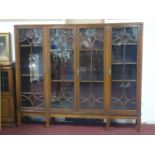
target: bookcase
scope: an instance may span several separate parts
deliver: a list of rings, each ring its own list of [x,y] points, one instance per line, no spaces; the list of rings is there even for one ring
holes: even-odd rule
[[[14,67],[13,63],[4,63],[6,64],[2,64],[0,65],[1,67],[1,84],[0,82],[1,86],[1,120],[2,126],[14,126],[15,122],[14,113],[14,85],[12,84],[14,84],[13,80],[14,82],[14,78],[13,74],[14,76]]]
[[[21,118],[25,116],[40,116],[45,118],[47,128],[52,123],[50,118],[54,117],[77,118],[92,118],[105,120],[106,124],[108,128],[112,119],[135,119],[137,129],[140,130],[141,118],[141,81],[142,59],[142,39],[143,23],[119,23],[117,24],[79,24],[57,25],[15,25],[15,32],[16,54],[16,96],[18,125],[21,125]]]

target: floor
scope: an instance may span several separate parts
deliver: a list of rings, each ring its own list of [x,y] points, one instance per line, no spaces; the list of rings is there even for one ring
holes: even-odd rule
[[[155,125],[147,124],[142,124],[140,132],[137,132],[135,126],[133,125],[127,124],[129,125],[116,124],[112,125],[108,130],[104,127],[106,126],[95,124],[96,125],[86,124],[87,125],[79,124],[69,124],[57,123],[50,126],[50,128],[46,128],[45,125],[46,124],[36,123],[23,123],[22,126],[18,127],[2,127],[2,129],[0,131],[0,135],[154,135],[155,133]]]

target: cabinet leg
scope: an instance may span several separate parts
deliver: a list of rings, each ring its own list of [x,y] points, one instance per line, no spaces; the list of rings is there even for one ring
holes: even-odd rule
[[[46,128],[49,128],[50,127],[49,123],[50,122],[46,120]]]
[[[18,127],[21,126],[21,116],[20,112],[17,112],[17,125]]]
[[[46,128],[49,128],[50,127],[50,123],[49,116],[46,116]]]
[[[106,129],[108,130],[110,126],[110,119],[106,119]]]
[[[137,133],[138,132],[140,132],[141,126],[141,118],[142,117],[138,116],[136,122]]]

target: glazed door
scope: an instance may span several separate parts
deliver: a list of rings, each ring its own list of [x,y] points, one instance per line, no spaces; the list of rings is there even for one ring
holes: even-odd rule
[[[137,80],[138,82],[138,63],[139,49],[138,45],[139,39],[139,27],[137,26],[120,26],[122,27],[117,26],[111,28],[111,57],[111,106],[111,110],[118,111],[135,111],[137,108],[137,89],[138,85]]]
[[[103,112],[104,110],[104,53],[105,55],[104,46],[104,30],[103,26],[101,27],[91,27],[87,26],[89,27],[79,27],[78,32],[78,62],[77,66],[78,78],[78,92],[79,96],[78,101],[78,110],[81,111],[90,113],[95,112],[93,113]]]
[[[76,82],[75,71],[76,62],[75,60],[76,56],[75,43],[76,45],[75,32],[75,28],[73,27],[57,27],[55,28],[50,28],[49,31],[49,35],[50,44],[49,42],[50,68],[50,93],[51,91],[50,98],[50,109],[54,111],[60,111],[64,112],[65,110],[67,111],[71,111],[76,108],[76,90],[75,85],[76,87]]]
[[[44,33],[42,28],[19,28],[18,30],[19,50],[17,58],[17,63],[18,61],[19,66],[15,66],[19,69],[17,74],[19,74],[20,75],[19,80],[19,84],[20,88],[16,89],[21,91],[17,92],[20,93],[16,96],[19,98],[21,105],[20,105],[22,109],[26,109],[37,110],[44,109],[45,105],[44,84],[44,65],[43,61],[44,57],[44,54],[43,49],[44,51],[43,33]]]
[[[1,74],[1,92],[4,93],[8,93],[12,90],[9,89],[9,70],[5,69],[2,69]]]

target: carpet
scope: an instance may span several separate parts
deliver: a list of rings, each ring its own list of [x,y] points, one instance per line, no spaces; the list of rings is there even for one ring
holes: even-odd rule
[[[50,128],[46,128],[44,124],[39,123],[39,124],[23,123],[20,127],[2,127],[2,129],[0,131],[0,135],[154,135],[155,133],[155,125],[149,124],[142,124],[140,132],[137,132],[135,126],[133,125],[114,125],[110,127],[109,127],[108,131],[105,127],[106,126],[96,125],[80,125],[64,124],[60,123],[56,124],[52,124],[51,123]]]

